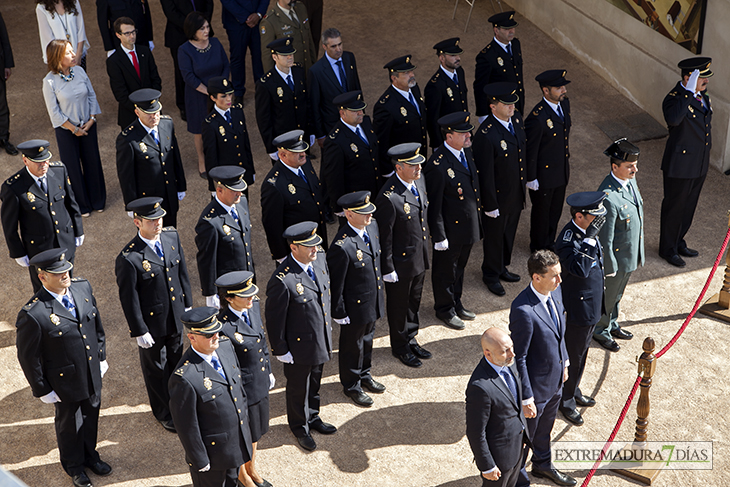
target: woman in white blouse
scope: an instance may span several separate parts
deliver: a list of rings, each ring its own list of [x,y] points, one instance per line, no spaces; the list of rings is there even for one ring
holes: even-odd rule
[[[67,168],[72,187],[83,216],[88,216],[91,210],[102,212],[106,201],[106,191],[97,138],[96,117],[101,111],[94,91],[86,72],[80,67],[76,66],[76,55],[70,42],[64,39],[54,39],[47,45],[46,53],[50,72],[43,79],[43,93],[48,113],[54,127],[61,160]]]
[[[80,66],[86,70],[86,54],[89,48],[89,44],[86,35],[83,16],[79,0],[37,0],[36,14],[39,28],[40,40],[44,63],[47,63],[46,48],[49,42],[54,39],[64,39],[70,42],[76,54],[76,65]]]

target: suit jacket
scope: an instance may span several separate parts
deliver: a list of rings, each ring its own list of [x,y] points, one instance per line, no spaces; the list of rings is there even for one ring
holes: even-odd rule
[[[240,368],[231,342],[226,336],[219,336],[219,348],[215,351],[227,379],[222,378],[217,371],[190,347],[184,353],[174,372],[169,379],[170,409],[174,423],[181,426],[178,435],[186,453],[186,460],[191,468],[198,470],[210,464],[211,470],[224,470],[238,467],[250,459],[252,448],[248,417],[247,398],[244,391]]]
[[[644,221],[643,199],[640,193],[635,179],[630,180],[629,184],[636,196],[636,202],[628,189],[624,189],[610,173],[603,181],[597,190],[606,192],[607,197],[602,201],[607,210],[606,222],[600,230],[599,235],[605,257],[605,274],[612,274],[618,271],[629,273],[634,271],[639,265],[643,265],[645,261],[644,236],[643,219]]]
[[[298,23],[293,21],[275,4],[259,23],[259,28],[261,40],[262,60],[264,71],[268,71],[274,68],[274,63],[270,51],[266,46],[275,39],[286,37],[292,37],[292,43],[296,50],[294,54],[294,62],[306,71],[310,69],[316,60],[316,47],[312,36],[309,18],[306,7],[301,3],[294,3],[292,7],[298,19]]]
[[[225,305],[222,298],[222,304],[218,319],[223,324],[222,334],[228,337],[233,346],[240,366],[241,380],[246,394],[246,398],[249,406],[256,404],[268,396],[270,382],[269,375],[271,371],[268,346],[261,316],[260,303],[258,298],[254,298],[253,307],[247,311],[250,325],[248,325]]]
[[[592,246],[585,242],[585,233],[571,219],[556,238],[555,251],[561,259],[562,281],[561,287],[564,292],[564,305],[567,315],[567,323],[572,325],[587,326],[594,326],[605,312],[604,299],[604,284],[603,255],[600,239]]]
[[[550,294],[559,318],[559,329],[556,329],[548,311],[529,285],[512,301],[509,319],[511,336],[514,342],[515,360],[522,384],[523,397],[528,399],[533,397],[537,405],[544,403],[554,396],[562,386],[564,369],[567,365],[568,355],[564,340],[566,318],[560,286]]]
[[[179,206],[177,192],[186,192],[186,180],[172,120],[169,116],[163,115],[157,128],[160,145],[157,144],[138,119],[120,133],[116,140],[117,158],[117,172],[125,205],[136,199],[147,196],[155,196],[163,198],[162,206],[166,211],[176,213]]]
[[[426,156],[426,108],[418,86],[413,87],[411,91],[418,105],[418,109],[390,85],[386,90],[375,105],[373,113],[373,121],[375,130],[379,143],[381,170],[383,175],[390,174],[394,170],[387,152],[391,147],[403,143],[420,143],[422,147],[420,153]]]
[[[165,46],[169,48],[174,48],[178,47],[188,40],[184,32],[184,21],[187,15],[193,11],[197,11],[211,24],[214,7],[214,0],[160,0],[164,14],[167,20],[165,30]],[[213,30],[211,26],[210,37],[214,36]]]
[[[363,132],[368,140],[368,145],[355,133],[340,120],[324,141],[322,163],[322,174],[329,195],[330,201],[336,212],[343,211],[336,203],[341,196],[355,191],[367,190],[376,195],[381,186],[378,141],[373,130],[369,117],[365,116],[359,127]]]
[[[12,51],[8,36],[7,29],[5,23],[1,14],[0,15],[0,68],[4,69],[7,68],[14,68],[14,60]]]
[[[268,0],[221,0],[222,10],[222,22],[225,29],[230,29],[238,27],[246,29],[250,29],[245,23],[248,17],[253,13],[258,13],[263,17],[266,13],[269,2]],[[258,26],[254,28],[258,33]]]
[[[60,162],[51,162],[46,176],[48,194],[43,193],[25,167],[16,173],[4,182],[0,191],[1,208],[0,213],[7,246],[11,259],[25,256],[32,257],[42,251],[54,248],[67,248],[66,259],[72,262],[75,252],[75,238],[84,234],[81,214],[75,198],[65,166]]]
[[[710,98],[706,91],[701,95],[707,108],[678,82],[674,88],[664,99],[662,106],[664,117],[668,127],[669,133],[662,160],[661,168],[664,173],[665,177],[687,179],[704,177],[708,172],[710,151],[712,146],[711,127],[712,111]]]
[[[412,278],[428,270],[428,235],[426,227],[429,202],[425,183],[422,177],[414,182],[419,194],[418,200],[394,174],[385,183],[375,202],[377,208],[375,215],[379,228],[382,253],[381,258],[382,274],[387,275],[396,270],[400,280]]]
[[[550,189],[568,185],[570,172],[569,161],[569,134],[571,126],[570,103],[567,97],[560,104],[564,117],[563,121],[543,98],[534,108],[524,121],[524,126],[527,139],[526,153],[527,161],[527,176],[526,181],[538,180],[540,189]]]
[[[444,142],[441,132],[441,128],[437,121],[443,116],[460,111],[468,111],[467,95],[468,91],[464,70],[460,66],[455,70],[459,81],[458,87],[440,66],[426,85],[424,92],[429,143],[432,148],[436,148]]]
[[[332,245],[327,253],[327,260],[330,271],[332,298],[332,316],[339,320],[349,316],[351,325],[364,325],[375,321],[385,314],[384,305],[385,301],[380,260],[381,252],[377,223],[374,221],[365,228],[371,243],[367,245],[348,223],[343,224],[338,231]]]
[[[121,305],[128,324],[131,337],[137,337],[149,332],[155,338],[182,333],[181,316],[187,307],[193,306],[191,287],[183,251],[177,231],[172,227],[165,227],[159,237],[163,248],[164,260],[137,235],[125,247],[116,259],[115,271]]]
[[[149,4],[147,0],[96,0],[97,12],[97,19],[105,52],[118,48],[120,43],[113,29],[113,24],[117,18],[125,16],[131,18],[135,23],[135,27],[138,31],[136,41],[141,44],[147,44],[153,40],[153,30]]]
[[[313,127],[314,135],[318,138],[325,137],[339,121],[339,109],[331,102],[337,95],[351,91],[362,90],[357,70],[354,54],[348,51],[344,51],[341,58],[346,78],[346,90],[342,87],[327,57],[323,55],[309,70],[307,78],[309,90],[310,117]]]
[[[474,155],[474,161],[479,172],[482,206],[485,212],[500,209],[500,214],[519,212],[524,208],[525,198],[525,175],[526,161],[525,156],[526,136],[521,121],[521,115],[516,111],[511,120],[515,131],[514,137],[493,115],[488,116],[480,126],[473,140],[472,151]]]
[[[319,224],[318,233],[323,239],[325,249],[327,244],[326,227],[323,216],[324,206],[321,184],[311,163],[308,159],[302,168],[306,176],[307,183],[285,166],[281,161],[277,161],[267,175],[261,187],[261,200],[262,224],[265,231],[272,258],[277,259],[287,256],[290,251],[288,243],[282,236],[285,229],[294,224],[306,221],[312,221]]]
[[[475,80],[473,84],[477,116],[484,116],[490,114],[489,99],[483,90],[486,85],[496,82],[509,82],[516,83],[518,87],[517,93],[519,97],[516,107],[520,114],[524,112],[523,62],[521,51],[520,39],[514,38],[511,42],[513,57],[509,55],[502,47],[493,40],[476,56]]]
[[[307,110],[307,93],[304,69],[297,66],[292,66],[291,71],[294,87],[294,92],[275,69],[270,70],[256,83],[255,98],[255,104],[257,124],[267,152],[272,153],[277,150],[272,141],[279,135],[294,130],[304,130],[307,135],[311,133]]]
[[[218,292],[214,282],[217,278],[229,272],[246,270],[254,273],[253,252],[251,237],[251,226],[248,199],[242,195],[240,201],[235,206],[239,219],[239,223],[227,212],[215,198],[203,210],[195,228],[196,235],[195,242],[198,250],[196,256],[202,291],[203,296],[212,296]]]
[[[100,396],[102,384],[100,362],[106,360],[105,335],[91,286],[84,278],[74,278],[68,289],[75,303],[76,318],[43,287],[34,296],[19,312],[16,323],[18,359],[35,397],[41,397],[55,390],[62,402],[73,403],[89,398],[93,394]]]
[[[231,125],[214,108],[202,123],[202,136],[206,170],[208,174],[212,168],[223,165],[236,165],[245,169],[244,178],[248,185],[254,184],[255,169],[243,107],[240,103],[230,107]],[[213,180],[209,177],[208,190],[215,191]]]
[[[290,254],[277,268],[268,282],[266,293],[267,299],[265,306],[266,325],[273,355],[280,356],[291,352],[295,364],[308,365],[320,365],[330,360],[332,351],[331,301],[329,273],[324,251],[319,249],[316,260],[311,263],[317,280],[316,284]]]
[[[118,124],[123,128],[127,127],[137,119],[134,105],[129,99],[129,95],[135,91],[143,88],[162,89],[162,84],[154,58],[148,46],[141,44],[134,46],[140,70],[140,76],[138,76],[133,64],[127,54],[119,47],[106,61],[107,72],[109,76],[111,88],[115,98],[119,104],[118,111]]]
[[[480,214],[481,202],[478,173],[470,150],[466,149],[465,156],[469,169],[468,171],[444,144],[435,149],[424,170],[424,174],[430,206],[428,214],[429,229],[434,243],[448,239],[451,246],[473,244],[479,241],[482,235]]]
[[[466,434],[472,450],[477,468],[482,472],[490,470],[496,466],[504,473],[516,465],[521,459],[526,427],[526,423],[521,403],[523,396],[519,372],[514,362],[509,368],[515,380],[518,402],[516,402],[505,382],[483,356],[471,376],[466,389]]]

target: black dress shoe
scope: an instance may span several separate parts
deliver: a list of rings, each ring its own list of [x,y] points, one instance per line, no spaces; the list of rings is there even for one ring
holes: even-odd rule
[[[612,352],[617,352],[620,350],[620,346],[612,339],[607,339],[603,338],[599,339],[594,336],[594,340],[600,344],[603,348]]]
[[[448,327],[457,330],[465,330],[465,323],[457,316],[455,315],[448,318],[438,318]]]
[[[633,334],[631,332],[618,328],[616,329],[611,331],[610,333],[613,337],[618,339],[629,340],[633,338]]]
[[[540,477],[549,479],[558,485],[570,487],[576,485],[577,481],[573,478],[568,475],[561,472],[556,469],[543,470],[539,470],[532,468],[531,474],[536,477]]]
[[[257,487],[273,487],[273,483],[272,485],[268,480],[264,479],[262,479],[262,483],[259,483],[255,481],[254,482]]]
[[[403,354],[398,354],[393,351],[393,356],[399,359],[404,365],[415,368],[421,367],[422,363],[414,354],[410,352]]]
[[[329,435],[333,434],[338,430],[335,426],[331,424],[324,422],[319,418],[309,424],[310,430],[314,430],[322,434]]]
[[[162,425],[164,429],[173,433],[177,433],[177,432],[172,419],[168,420],[158,420],[161,425]]]
[[[491,283],[487,282],[485,282],[486,285],[489,291],[498,296],[504,296],[506,293],[502,285],[498,282]]]
[[[471,311],[464,308],[461,308],[456,310],[457,315],[463,320],[469,320],[467,321],[475,320],[476,316],[476,314]]]
[[[308,451],[314,451],[317,446],[314,440],[311,435],[305,435],[307,436],[297,437],[297,441],[302,448]]]
[[[19,152],[15,146],[11,143],[9,141],[5,140],[6,141],[0,141],[0,147],[4,147],[7,154],[11,155],[13,156],[18,154]]]
[[[369,407],[373,405],[374,401],[369,395],[362,391],[345,391],[344,394],[351,398],[355,404],[365,407]]]
[[[560,410],[566,419],[571,423],[577,426],[581,426],[585,423],[580,413],[576,409],[560,408]]]
[[[93,473],[100,476],[104,476],[109,475],[112,471],[112,467],[104,461],[99,460],[97,463],[87,466]]]
[[[583,407],[591,407],[595,406],[596,402],[594,398],[588,396],[582,395],[578,396],[576,396],[575,399],[577,405]]]
[[[503,272],[505,273],[500,274],[499,278],[504,281],[507,282],[519,282],[521,278],[519,275],[512,273],[508,271]]]
[[[417,357],[421,359],[429,359],[432,357],[432,353],[418,345],[417,343],[409,345],[413,354]]]
[[[686,266],[686,262],[680,257],[676,254],[673,255],[669,257],[664,257],[667,262],[677,267],[682,267]]]
[[[182,120],[182,121],[187,122],[186,111],[183,109],[181,109],[180,112],[180,116]]]
[[[696,257],[700,254],[697,250],[686,247],[684,248],[679,248],[678,250],[678,254],[685,257]],[[7,147],[6,145],[6,149],[7,151]]]
[[[85,472],[72,476],[73,485],[76,487],[92,487],[92,484],[89,478]]]
[[[367,379],[361,379],[361,386],[367,389],[371,392],[380,394],[385,392],[386,386],[378,382],[371,378]]]

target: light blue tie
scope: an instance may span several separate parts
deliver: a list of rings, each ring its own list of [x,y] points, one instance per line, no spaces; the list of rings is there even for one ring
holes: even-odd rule
[[[226,376],[218,359],[214,356],[211,357],[211,362],[213,366],[213,367],[220,376],[225,380]]]
[[[152,129],[150,132],[152,136],[155,141],[155,142],[159,147],[159,140],[156,129]]]

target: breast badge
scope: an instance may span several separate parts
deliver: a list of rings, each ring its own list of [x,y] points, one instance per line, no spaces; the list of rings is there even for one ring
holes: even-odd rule
[[[548,128],[551,129],[553,129],[554,125],[551,119],[547,119],[546,123]]]
[[[303,295],[304,291],[303,285],[301,283],[297,283],[296,286],[296,291],[299,295]]]
[[[289,184],[288,187],[288,189],[291,194],[295,194],[296,192],[296,188],[292,185],[294,184]]]
[[[363,254],[362,250],[358,249],[356,252],[356,256],[359,262],[363,260]]]
[[[227,225],[223,225],[222,228],[223,232],[227,235],[230,235],[231,231],[229,226]]]
[[[502,58],[500,57],[497,58],[497,63],[501,66],[505,65],[504,64],[504,62]]]
[[[448,168],[447,170],[447,174],[451,179],[455,178],[455,173],[452,168]]]
[[[277,94],[280,98],[283,97],[283,89],[281,87],[277,87]]]
[[[501,140],[500,144],[502,149],[505,151],[507,150],[507,143],[503,140]]]
[[[235,339],[240,343],[243,343],[244,340],[243,335],[239,334],[241,333],[236,332],[234,335]]]
[[[463,193],[463,189],[460,187],[458,187],[457,190],[458,196],[459,194],[459,199],[462,200],[464,199]]]
[[[400,109],[401,115],[405,117],[407,116],[407,112],[405,108],[406,107],[401,107]]]
[[[350,146],[351,150],[355,153],[359,152],[358,151],[358,148],[353,142]]]
[[[140,150],[144,153],[148,152],[147,151],[147,147],[145,143],[144,142],[140,142],[139,145]]]
[[[149,261],[147,260],[143,260],[142,262],[142,266],[145,272],[149,272],[151,269],[151,265]]]
[[[689,111],[692,113],[694,112],[694,110],[692,106],[688,106]]]
[[[210,378],[206,377],[203,379],[203,383],[204,387],[208,390],[211,390],[212,388],[212,382]]]
[[[33,203],[35,200],[36,199],[34,194],[30,192],[27,192],[26,195],[29,202]]]
[[[52,313],[49,317],[52,323],[57,326],[58,325],[60,324],[60,320],[58,316],[57,315]]]
[[[221,135],[221,136],[225,137],[226,133],[225,135],[225,130],[223,126],[219,126],[219,131]]]
[[[406,214],[410,214],[411,208],[410,204],[409,203],[405,203],[404,206],[404,211]]]
[[[446,91],[448,97],[453,98],[453,92],[451,88],[449,87],[447,87]]]

